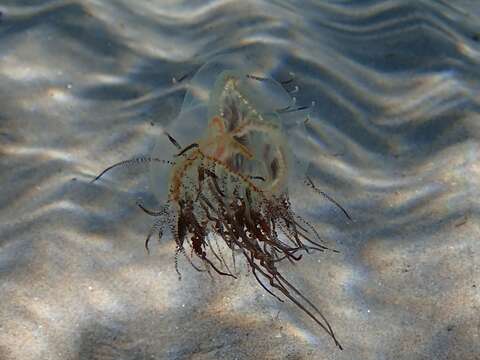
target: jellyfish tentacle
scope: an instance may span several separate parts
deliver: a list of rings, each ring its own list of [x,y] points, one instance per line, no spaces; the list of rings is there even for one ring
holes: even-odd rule
[[[179,150],[183,149],[182,148],[180,144],[167,132],[164,132],[165,134],[168,138],[171,143]]]
[[[295,76],[292,76],[290,79],[278,82],[282,85],[287,85],[293,82],[295,78]]]
[[[171,161],[157,158],[152,158],[148,156],[140,156],[138,157],[121,161],[114,164],[110,166],[105,169],[90,182],[93,183],[98,180],[104,175],[111,170],[117,167],[122,167],[131,165],[135,165],[142,164],[150,162],[159,162],[170,165],[175,165],[175,163]]]
[[[219,275],[222,275],[232,277],[236,279],[238,278],[234,275],[233,274],[224,272],[220,270],[214,265],[212,261],[211,261],[205,256],[201,258],[203,259],[202,260],[206,261],[212,269],[216,271]]]
[[[217,254],[212,245],[209,239],[207,238],[206,242],[207,242],[209,249],[215,257],[220,263],[221,265],[225,267],[228,272],[228,273],[232,274],[232,273],[229,268],[227,263],[225,261],[222,254],[217,241],[215,240],[217,248],[217,249],[219,252],[219,254]]]
[[[218,179],[215,173],[212,171],[208,169],[205,169],[205,170],[206,175],[208,175],[216,191],[223,197],[225,197],[225,194],[220,187],[220,186],[218,183]]]
[[[260,181],[264,182],[267,180],[264,177],[260,176],[255,176],[249,175],[249,178],[252,180],[262,180]]]
[[[149,232],[145,241],[145,248],[148,254],[150,253],[148,244],[151,238],[155,233],[156,232],[158,233],[159,241],[160,241],[163,234],[163,228],[165,224],[165,218],[161,218],[156,220],[156,221],[152,226]]]
[[[200,145],[196,143],[192,143],[184,148],[176,155],[174,156],[178,157],[183,155],[190,150],[194,148],[198,148],[199,146]]]
[[[311,187],[314,191],[320,194],[329,201],[338,207],[350,221],[354,221],[353,220],[349,214],[345,209],[344,207],[340,205],[337,201],[327,194],[321,190],[317,188],[312,179],[308,176],[306,176],[307,181],[307,185]]]
[[[302,111],[310,108],[312,106],[308,105],[302,105],[304,106],[300,106],[293,108],[290,106],[281,109],[277,109],[276,112],[280,114],[284,114],[293,112]]]
[[[259,76],[251,74],[246,74],[246,77],[250,79],[256,80],[262,82],[267,81],[270,79],[268,78]]]
[[[193,263],[193,259],[186,254],[186,252],[183,252],[183,254],[187,259],[191,265],[196,271],[201,272],[209,272],[207,266],[205,269],[201,269]]]
[[[183,252],[185,251],[181,248],[177,246],[176,251],[175,249],[174,262],[175,270],[178,276],[179,281],[181,281],[182,277],[180,271],[179,272],[178,261],[178,257],[179,253]]]
[[[257,271],[258,271],[264,276],[268,279],[270,279],[270,276],[269,276],[254,263],[253,259],[250,259],[246,253],[245,256],[247,258],[252,270],[252,272],[254,276],[257,281],[261,286],[264,289],[271,295],[280,302],[283,303],[284,301],[269,289],[263,283],[258,276],[256,272]],[[253,258],[253,254],[252,257]]]
[[[183,81],[192,75],[197,69],[194,68],[182,75],[177,79],[176,77],[172,77],[172,83],[175,84],[179,83]]]
[[[158,210],[152,210],[148,209],[139,201],[136,202],[136,203],[139,208],[143,211],[149,215],[154,217],[163,216],[167,213],[168,209],[168,205],[163,206]]]
[[[325,325],[320,322],[315,316],[298,302],[294,297],[290,295],[290,299],[296,303],[299,306],[312,318],[332,337],[336,345],[343,351],[343,348],[337,339],[332,328],[330,324],[326,318],[320,310],[307,298],[294,286],[284,278],[281,274],[277,272],[276,276],[280,281],[284,283],[301,298],[313,309],[318,313],[321,318],[325,323]],[[288,292],[289,294],[288,290],[283,287]]]

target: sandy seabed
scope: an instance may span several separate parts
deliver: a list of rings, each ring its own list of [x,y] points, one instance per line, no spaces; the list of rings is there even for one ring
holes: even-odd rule
[[[0,6],[0,360],[85,359],[480,359],[480,252],[478,211],[480,103],[480,7],[473,1],[276,1],[74,1],[1,1]],[[303,213],[340,253],[311,254],[294,266],[281,264],[282,271],[326,314],[345,350],[339,351],[328,336],[294,305],[279,302],[262,290],[244,267],[238,280],[199,273],[181,259],[182,281],[178,281],[173,258],[176,246],[168,235],[147,254],[143,243],[153,220],[134,205],[138,198],[155,208],[146,168],[117,170],[99,183],[89,183],[107,165],[140,154],[150,154],[163,129],[174,121],[181,108],[190,77],[178,81],[218,55],[227,53],[252,54],[268,61],[275,74],[295,73],[297,104],[315,103],[307,126],[311,175],[321,189],[332,195],[348,209],[354,221],[349,223],[338,209],[323,198],[309,195],[295,200]]]

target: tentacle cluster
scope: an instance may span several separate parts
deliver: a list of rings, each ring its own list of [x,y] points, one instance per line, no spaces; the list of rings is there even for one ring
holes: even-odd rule
[[[278,291],[298,306],[325,330],[334,340],[337,346],[341,348],[329,323],[316,306],[311,302],[278,271],[277,264],[284,259],[293,263],[300,261],[304,252],[332,250],[323,244],[317,232],[312,225],[294,212],[287,193],[276,195],[264,194],[254,182],[264,181],[253,176],[248,177],[231,171],[225,165],[207,157],[197,147],[189,153],[190,164],[195,164],[197,172],[186,172],[178,190],[179,197],[175,198],[175,202],[169,202],[170,210],[164,208],[157,212],[146,210],[149,214],[158,217],[147,238],[146,245],[156,230],[162,236],[165,227],[170,227],[174,236],[177,248],[177,254],[184,254],[197,271],[215,272],[221,275],[236,278],[236,274],[230,269],[217,243],[217,239],[221,239],[234,254],[241,254],[258,282],[266,291],[281,301],[275,291]],[[194,263],[200,261],[200,266]]]
[[[279,118],[279,114],[304,111],[307,107],[295,107],[295,102],[284,108],[265,113],[257,106],[261,101],[250,93],[260,95],[252,86],[255,82],[266,83],[269,79],[233,71],[226,71],[220,75],[211,96],[210,119],[204,133],[194,142],[183,148],[170,134],[165,133],[171,143],[178,151],[172,162],[153,157],[142,157],[117,163],[106,169],[92,181],[97,180],[110,170],[116,167],[148,162],[152,165],[161,163],[171,165],[167,202],[158,210],[152,211],[139,204],[140,208],[156,219],[146,239],[145,246],[148,251],[151,238],[157,233],[160,240],[166,229],[170,231],[176,242],[175,268],[180,277],[178,255],[183,254],[196,270],[236,278],[235,254],[241,254],[259,284],[270,294],[282,302],[279,295],[283,295],[300,308],[331,336],[337,346],[342,348],[327,320],[317,307],[309,300],[278,271],[278,263],[285,260],[294,263],[300,261],[305,252],[333,250],[324,245],[318,233],[312,225],[294,212],[288,193],[288,187],[295,175],[294,166],[294,155],[289,146],[285,132]],[[341,209],[350,220],[349,215],[339,203],[316,187],[311,179],[306,177],[305,184]],[[232,252],[232,262],[228,262],[223,255],[219,240]],[[286,80],[281,86],[289,85],[292,80]],[[229,266],[233,261],[233,271]]]

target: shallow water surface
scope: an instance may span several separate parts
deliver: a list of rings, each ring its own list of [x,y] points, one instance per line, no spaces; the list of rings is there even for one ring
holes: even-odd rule
[[[370,1],[116,1],[4,1],[0,3],[0,271],[0,359],[478,359],[480,355],[480,288],[478,198],[479,173],[480,5],[468,0]],[[354,220],[349,222],[335,205],[316,195],[295,187],[292,201],[337,252],[311,253],[294,265],[282,263],[279,268],[326,314],[345,350],[340,351],[322,330],[294,305],[279,302],[257,285],[252,273],[242,266],[238,280],[196,272],[185,259],[179,258],[180,282],[174,268],[175,245],[170,235],[152,244],[148,255],[143,244],[153,220],[135,206],[137,198],[153,209],[158,204],[149,182],[148,165],[114,170],[99,182],[89,183],[104,167],[139,154],[150,154],[165,128],[171,127],[180,111],[193,74],[203,65],[224,54],[259,58],[269,70],[268,75],[280,81],[295,73],[292,89],[298,105],[310,105],[305,140],[297,143],[301,159],[309,162],[308,173],[317,185],[347,208]]]

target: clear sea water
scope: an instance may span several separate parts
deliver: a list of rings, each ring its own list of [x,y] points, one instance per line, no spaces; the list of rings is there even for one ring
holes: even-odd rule
[[[349,1],[235,1],[105,0],[37,1],[0,0],[0,360],[77,359],[383,359],[480,359],[480,253],[478,209],[480,113],[480,2],[475,0]],[[108,165],[138,155],[151,153],[163,130],[175,123],[194,72],[204,64],[224,55],[261,58],[278,81],[293,72],[298,106],[314,102],[307,128],[309,173],[319,187],[346,207],[355,221],[349,222],[333,204],[315,195],[294,198],[302,213],[340,253],[308,254],[294,266],[286,263],[280,269],[326,314],[345,350],[340,351],[326,334],[299,309],[287,302],[281,304],[262,289],[244,266],[238,280],[197,273],[186,261],[180,260],[181,282],[174,270],[175,243],[168,236],[152,245],[148,255],[143,244],[153,220],[135,206],[137,198],[154,208],[156,201],[149,182],[148,167],[117,169],[95,184],[89,182]]]

